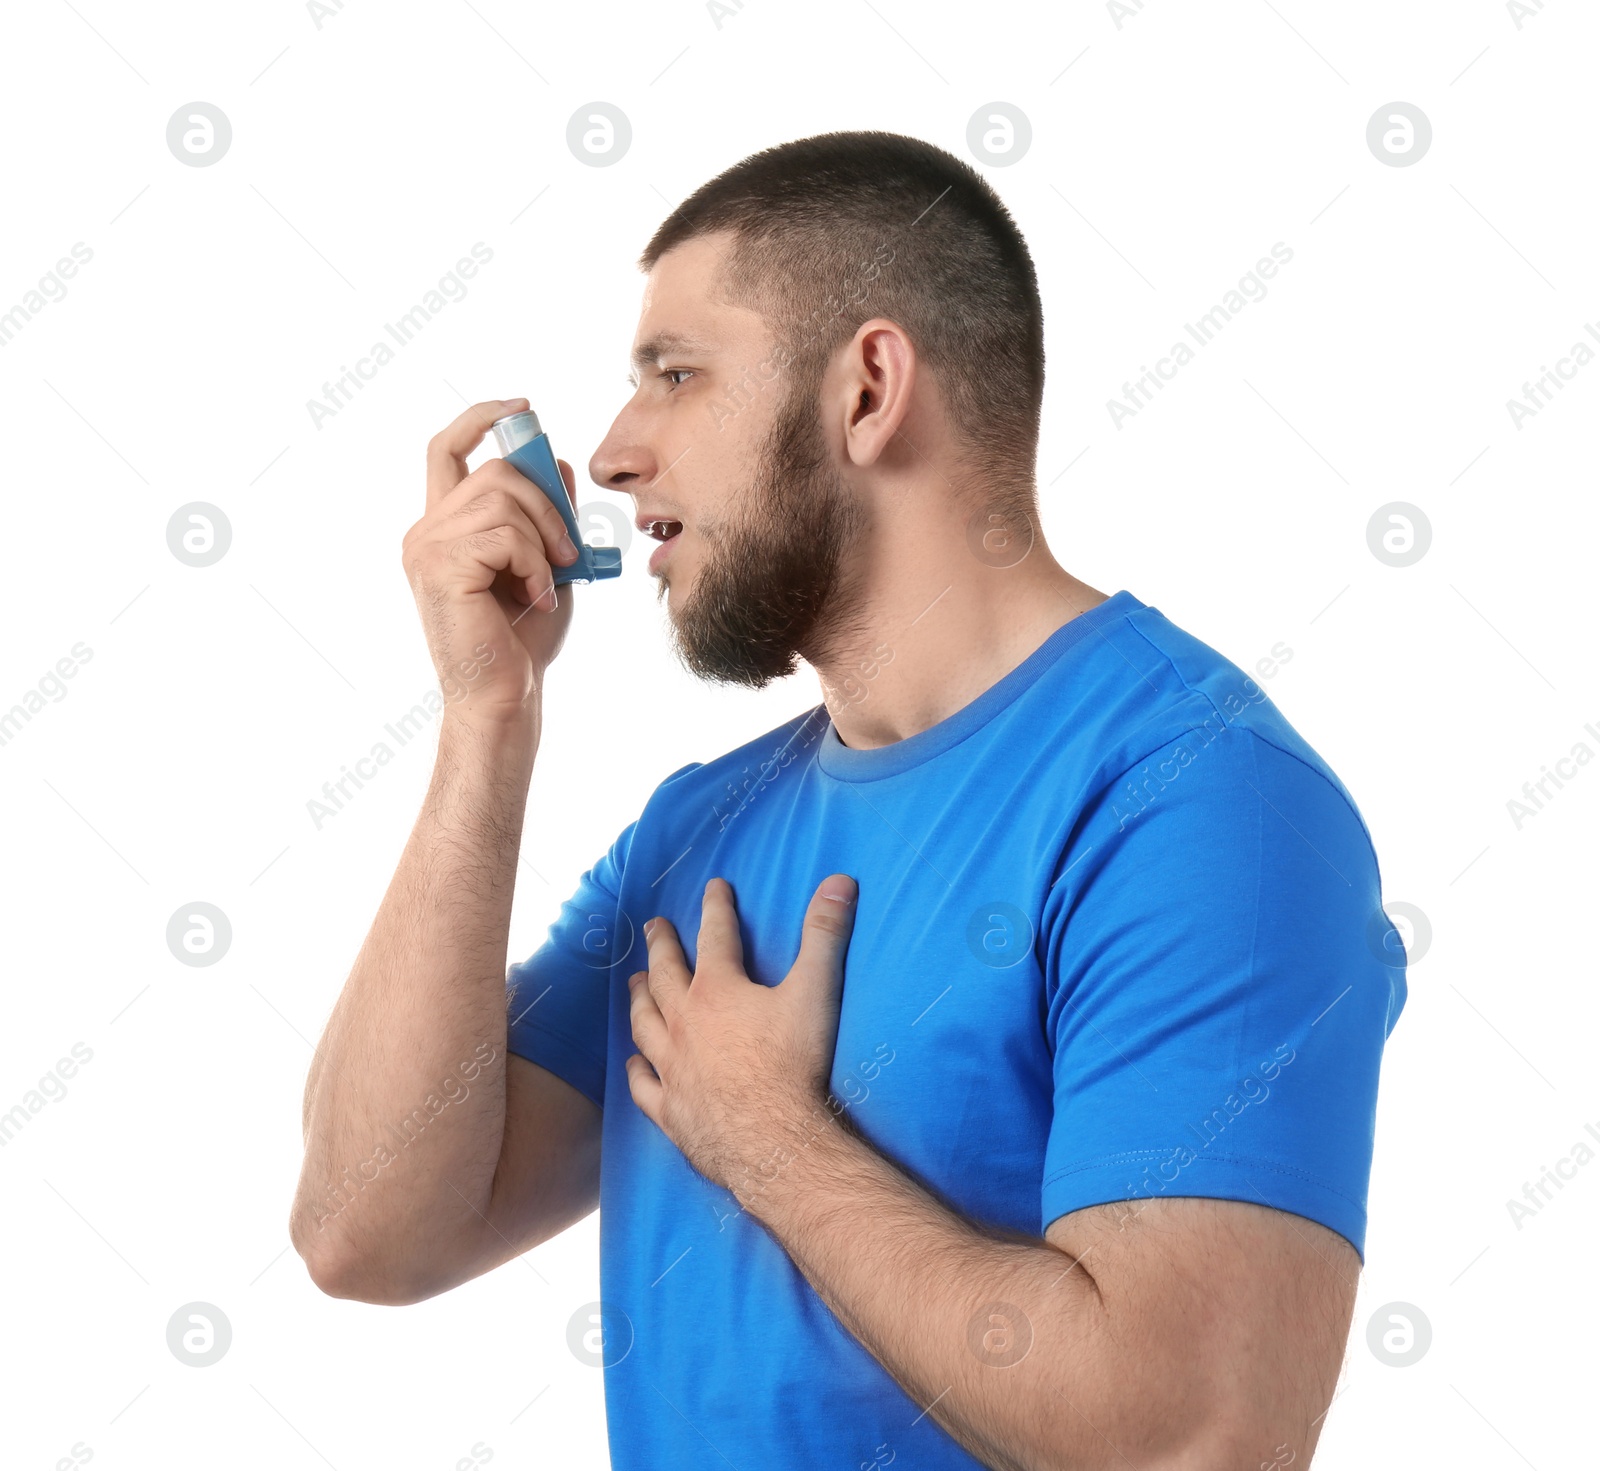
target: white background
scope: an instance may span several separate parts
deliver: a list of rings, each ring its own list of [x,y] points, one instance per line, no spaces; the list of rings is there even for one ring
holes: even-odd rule
[[[1266,689],[1351,788],[1376,838],[1387,901],[1418,906],[1433,928],[1385,1059],[1362,1296],[1318,1466],[1563,1467],[1591,1455],[1600,1158],[1518,1228],[1505,1204],[1600,1123],[1590,906],[1600,767],[1587,765],[1518,829],[1506,803],[1600,724],[1592,629],[1597,363],[1519,430],[1505,404],[1600,319],[1594,228],[1594,8],[1556,0],[1519,27],[1502,3],[1149,2],[1119,25],[1101,4],[925,8],[901,0],[751,1],[718,25],[697,2],[557,7],[352,0],[318,27],[303,5],[42,3],[7,18],[0,310],[9,309],[80,240],[94,258],[0,350],[7,511],[0,710],[11,707],[81,640],[93,656],[1,751],[7,995],[0,1045],[0,1112],[21,1101],[76,1043],[94,1057],[0,1149],[6,1240],[4,1464],[43,1469],[86,1449],[105,1467],[450,1468],[482,1442],[498,1465],[604,1466],[601,1379],[566,1350],[567,1319],[598,1296],[597,1218],[463,1289],[405,1310],[325,1299],[287,1244],[306,1064],[414,820],[432,762],[430,729],[318,831],[305,805],[434,685],[398,550],[423,505],[423,444],[470,400],[526,394],[579,477],[620,403],[641,283],[632,262],[664,214],[706,178],[758,148],[831,129],[875,127],[922,136],[983,167],[1031,241],[1045,297],[1049,375],[1039,469],[1045,535],[1067,567],[1107,592],[1125,587],[1248,669],[1278,641],[1294,651]],[[640,544],[619,581],[579,591],[574,631],[551,679],[509,954],[531,953],[572,885],[669,770],[716,755],[818,700],[808,672],[756,696],[699,686],[671,659]],[[1138,417],[1115,428],[1105,403],[1281,240],[1294,260]],[[335,417],[316,428],[305,405],[480,240],[493,262]],[[1385,167],[1366,146],[1368,117],[1398,98],[1432,120],[1432,148],[1411,167]],[[193,569],[168,552],[167,520],[193,500],[222,508],[234,539],[220,563]],[[170,915],[200,900],[228,915],[232,947],[214,967],[180,965],[164,940]],[[188,1302],[214,1303],[233,1326],[229,1353],[202,1370],[168,1352],[167,1320]],[[227,114],[232,147],[210,167],[185,167],[166,147],[168,118],[197,99]],[[634,133],[625,158],[594,168],[567,149],[567,120],[595,99],[621,107]],[[1368,550],[1368,518],[1393,500],[1420,507],[1433,528],[1427,556],[1395,569]],[[1433,1343],[1411,1368],[1386,1365],[1367,1346],[1368,1319],[1392,1301],[1421,1310]],[[997,99],[1027,114],[1032,147],[1007,168],[971,156],[967,121]]]

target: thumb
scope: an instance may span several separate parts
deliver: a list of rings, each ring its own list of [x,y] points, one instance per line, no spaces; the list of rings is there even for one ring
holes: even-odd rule
[[[803,977],[802,986],[817,999],[832,1002],[829,1014],[836,1014],[838,997],[842,989],[845,956],[853,930],[859,888],[852,877],[842,874],[834,874],[823,880],[810,900],[803,925],[800,951],[789,975]]]

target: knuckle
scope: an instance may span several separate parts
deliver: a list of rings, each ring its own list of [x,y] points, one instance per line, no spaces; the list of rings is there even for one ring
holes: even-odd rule
[[[450,549],[451,560],[457,564],[469,562],[482,562],[489,558],[504,559],[509,545],[514,553],[514,536],[507,527],[495,527],[471,533],[458,539]]]
[[[817,910],[807,919],[807,928],[826,938],[840,938],[846,934],[847,926],[844,919],[841,915],[824,910]]]
[[[414,582],[426,577],[433,562],[433,550],[430,543],[415,543],[404,551],[402,557],[402,564],[409,579]]]
[[[487,461],[474,473],[480,477],[483,483],[510,498],[515,498],[515,490],[518,482],[524,478],[513,466],[503,459],[495,458]]]
[[[505,519],[514,521],[522,519],[524,512],[516,496],[506,486],[497,486],[489,489],[482,498],[485,504]]]

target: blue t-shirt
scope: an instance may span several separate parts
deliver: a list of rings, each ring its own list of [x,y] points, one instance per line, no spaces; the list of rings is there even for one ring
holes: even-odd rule
[[[1061,1214],[1099,1203],[1194,1195],[1259,1203],[1321,1222],[1363,1250],[1380,1053],[1405,1001],[1404,948],[1381,908],[1379,869],[1367,829],[1346,789],[1249,676],[1124,590],[1067,623],[977,699],[928,730],[877,749],[846,748],[822,705],[725,755],[672,772],[564,905],[544,945],[508,973],[509,1049],[560,1076],[603,1108],[600,1221],[606,1409],[617,1470],[712,1465],[980,1467],[841,1325],[772,1236],[724,1189],[710,1184],[631,1100],[624,1061],[633,1052],[626,977],[648,964],[640,925],[658,912],[672,921],[692,966],[704,884],[717,875],[733,885],[749,975],[775,985],[794,963],[808,900],[830,872],[854,875],[860,895],[846,962],[831,1091],[872,1146],[969,1219],[1039,1236]]]

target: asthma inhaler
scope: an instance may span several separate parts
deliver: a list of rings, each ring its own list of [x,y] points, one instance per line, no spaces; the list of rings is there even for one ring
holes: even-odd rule
[[[546,434],[542,430],[535,414],[530,409],[496,420],[491,426],[502,457],[533,483],[554,503],[579,554],[570,565],[551,565],[555,585],[584,584],[621,575],[621,550],[616,547],[589,547],[583,543],[570,500]]]

